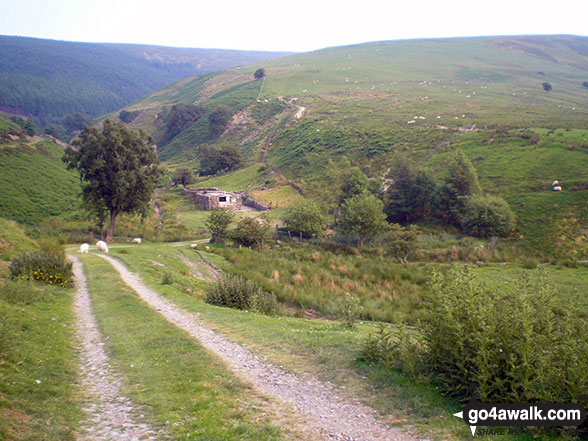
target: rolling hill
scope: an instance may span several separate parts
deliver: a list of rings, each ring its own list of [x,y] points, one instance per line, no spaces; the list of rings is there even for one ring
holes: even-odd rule
[[[78,112],[84,112],[93,117],[108,113],[136,100],[164,86],[189,76],[255,62],[282,55],[284,53],[211,49],[191,49],[162,47],[142,45],[77,43],[19,37],[0,36],[0,112],[35,118],[37,124],[46,125],[52,122],[59,122],[66,115]]]
[[[522,37],[491,37],[380,42],[333,48],[290,56],[216,73],[185,79],[127,107],[138,115],[131,125],[155,133],[161,157],[171,165],[190,163],[198,169],[200,146],[240,146],[248,164],[267,162],[275,171],[310,194],[327,200],[336,182],[329,179],[333,166],[350,163],[360,165],[369,176],[383,176],[395,152],[403,152],[437,174],[442,174],[446,156],[458,146],[475,162],[485,189],[506,198],[519,216],[519,233],[543,251],[586,248],[586,200],[588,192],[588,89],[584,82],[588,80],[588,38],[569,36],[527,36]],[[166,132],[166,113],[178,103],[202,105],[205,115],[170,139],[163,136]],[[206,115],[222,103],[232,109],[233,118],[222,136],[211,135]],[[558,196],[549,191],[553,179],[560,179],[566,191]],[[252,73],[262,66],[266,72],[265,81],[254,80]],[[265,176],[257,180],[260,185],[266,185]],[[544,83],[549,83],[551,90],[545,91]]]

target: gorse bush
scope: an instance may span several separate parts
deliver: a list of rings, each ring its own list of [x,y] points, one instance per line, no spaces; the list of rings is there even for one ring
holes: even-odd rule
[[[51,251],[29,252],[21,254],[13,259],[10,264],[10,278],[14,280],[18,279],[23,280],[35,280],[51,285],[70,286],[72,281],[72,264],[67,262],[61,250],[55,251]]]
[[[220,280],[211,286],[207,291],[205,297],[205,301],[209,304],[243,310],[249,310],[259,312],[268,315],[273,315],[277,313],[279,308],[276,298],[274,294],[265,292],[262,288],[253,282],[237,275],[226,275]]]
[[[424,353],[421,363],[410,360],[413,351],[398,351],[393,343],[386,343],[392,337],[373,337],[364,346],[364,353],[375,354],[372,358],[388,360],[393,365],[420,366],[422,374],[432,374],[447,394],[477,399],[483,402],[573,402],[588,405],[588,322],[581,317],[577,302],[570,301],[563,307],[557,304],[555,291],[544,272],[534,285],[526,275],[519,279],[516,286],[496,292],[476,282],[468,268],[447,274],[434,274],[427,302],[428,308],[421,323],[422,341],[408,345]]]

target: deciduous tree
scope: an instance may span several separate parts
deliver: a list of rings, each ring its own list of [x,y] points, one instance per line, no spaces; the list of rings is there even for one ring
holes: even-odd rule
[[[161,172],[158,159],[149,138],[145,134],[132,131],[123,125],[106,120],[101,131],[96,128],[85,127],[78,138],[73,141],[73,148],[67,148],[63,159],[69,169],[79,170],[83,190],[82,195],[84,203],[99,209],[106,208],[109,213],[109,224],[105,241],[112,241],[117,216],[122,213],[143,213],[152,196]]]

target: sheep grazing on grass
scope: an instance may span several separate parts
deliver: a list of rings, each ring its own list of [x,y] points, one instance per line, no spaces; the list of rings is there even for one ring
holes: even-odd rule
[[[89,245],[88,243],[84,243],[80,245],[80,250],[78,251],[82,254],[87,254],[89,250]]]
[[[98,250],[103,252],[108,253],[108,248],[107,243],[101,240],[96,243],[96,246]]]
[[[142,243],[142,239],[140,238],[134,238],[132,241],[133,244],[140,244]]]

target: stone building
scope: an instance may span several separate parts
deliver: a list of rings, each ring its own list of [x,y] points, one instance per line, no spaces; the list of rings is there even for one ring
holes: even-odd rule
[[[183,194],[193,199],[196,205],[205,210],[212,210],[218,208],[239,209],[242,205],[242,195],[239,193],[230,193],[217,188],[192,188],[188,189],[184,189]]]

